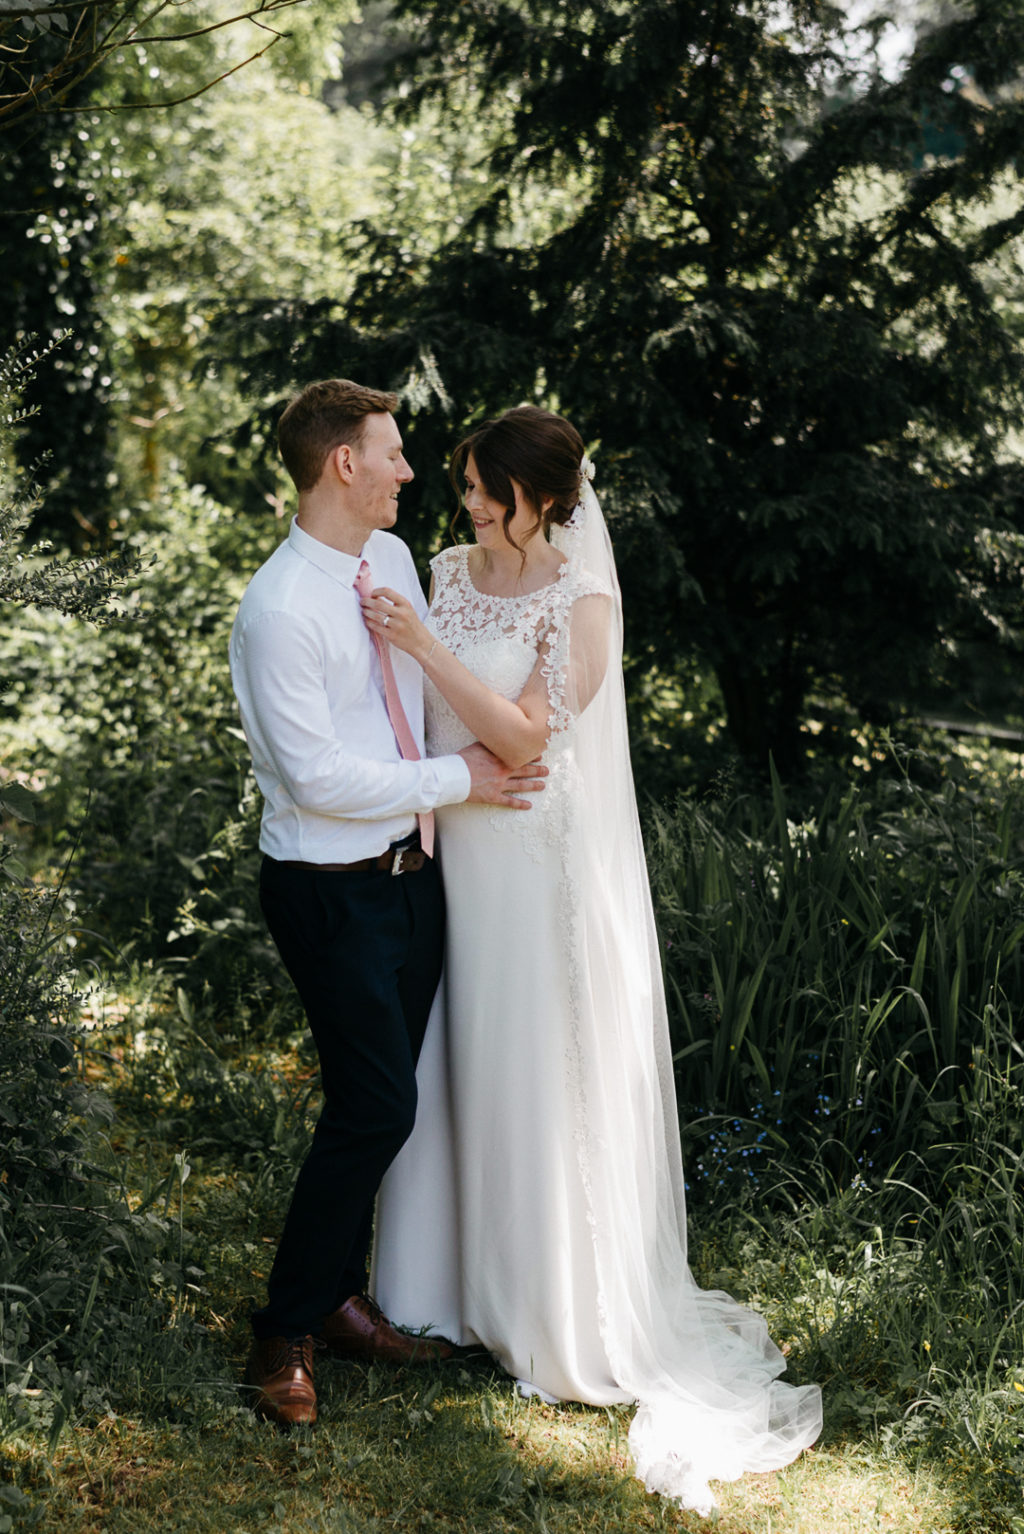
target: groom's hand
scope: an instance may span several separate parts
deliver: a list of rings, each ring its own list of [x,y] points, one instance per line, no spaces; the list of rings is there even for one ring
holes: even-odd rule
[[[537,762],[531,762],[516,768],[510,768],[480,743],[474,743],[458,753],[466,761],[471,773],[471,791],[466,802],[495,804],[508,808],[527,810],[532,806],[516,794],[540,792],[544,787],[543,779],[548,775],[548,768]]]

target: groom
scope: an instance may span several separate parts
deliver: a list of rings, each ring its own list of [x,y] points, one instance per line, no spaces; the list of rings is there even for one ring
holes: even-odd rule
[[[415,661],[386,645],[379,656],[363,621],[355,582],[392,587],[410,598],[422,617],[426,607],[408,548],[392,534],[401,488],[413,478],[394,416],[397,396],[336,378],[309,385],[288,405],[277,428],[281,456],[298,492],[298,510],[287,539],[254,575],[242,599],[229,644],[232,680],[264,805],[261,828],[260,901],[270,932],[301,998],[319,1055],[324,1101],[309,1154],[301,1168],[269,1280],[267,1304],[252,1316],[255,1338],[246,1373],[258,1412],[284,1425],[315,1422],[312,1356],[316,1337],[337,1357],[405,1362],[447,1356],[449,1348],[399,1333],[364,1293],[375,1196],[383,1174],[412,1130],[416,1107],[415,1068],[441,969],[444,923],[443,891],[432,851],[434,807],[467,801],[529,809],[517,794],[542,788],[543,767],[508,768],[478,743],[452,756],[423,760],[422,674]],[[385,697],[388,667],[393,666],[392,698]]]

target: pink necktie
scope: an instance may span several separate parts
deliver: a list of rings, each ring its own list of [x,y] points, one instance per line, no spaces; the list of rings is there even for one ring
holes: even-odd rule
[[[377,649],[381,668],[387,712],[403,759],[419,761],[421,754],[418,749],[400,698],[388,644],[380,635],[371,630],[370,635]],[[434,843],[434,816],[432,811],[417,813],[422,849],[428,856],[432,856]],[[354,582],[357,594],[363,600],[373,592],[373,582],[368,562],[362,560]]]

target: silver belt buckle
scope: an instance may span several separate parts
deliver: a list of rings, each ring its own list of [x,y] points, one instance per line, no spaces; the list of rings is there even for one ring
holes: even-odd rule
[[[410,852],[412,849],[408,847],[399,847],[394,850],[393,860],[391,870],[391,876],[397,876],[403,873],[403,861],[406,853]]]

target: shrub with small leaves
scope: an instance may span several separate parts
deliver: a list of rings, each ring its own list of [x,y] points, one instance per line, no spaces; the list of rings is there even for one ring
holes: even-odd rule
[[[20,862],[0,824],[0,1437],[32,1420],[48,1428],[51,1445],[69,1414],[102,1376],[105,1390],[128,1377],[158,1324],[174,1315],[185,1278],[181,1275],[180,1236],[176,1244],[158,1207],[162,1188],[132,1199],[109,1171],[94,1164],[95,1129],[113,1117],[108,1099],[84,1083],[78,1069],[78,958],[70,902],[62,883],[55,890],[25,880]],[[66,623],[111,617],[111,598],[129,563],[63,560],[27,540],[27,526],[40,492],[18,465],[14,451],[25,413],[19,408],[18,395],[41,354],[26,346],[0,361],[0,608],[20,616],[45,611]],[[9,768],[0,776],[0,819],[30,823],[36,818],[37,799]],[[177,1277],[172,1297],[152,1279],[178,1245]],[[118,1335],[118,1349],[96,1368],[104,1337]],[[18,678],[5,679],[5,693]]]

